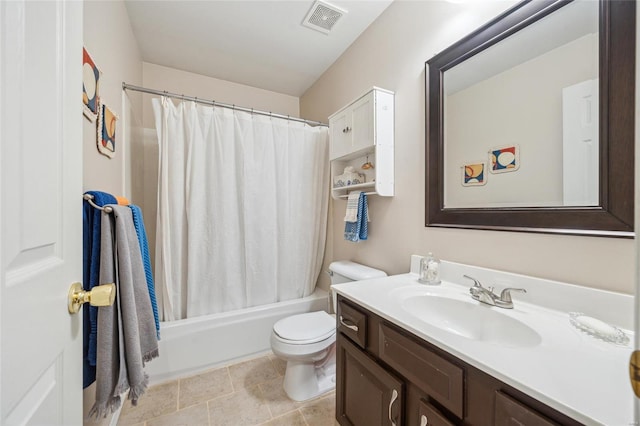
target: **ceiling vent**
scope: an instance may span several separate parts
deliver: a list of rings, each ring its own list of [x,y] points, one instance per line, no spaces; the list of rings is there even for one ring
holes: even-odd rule
[[[321,32],[328,35],[336,23],[347,11],[335,6],[320,0],[317,0],[313,5],[302,24],[307,27]]]

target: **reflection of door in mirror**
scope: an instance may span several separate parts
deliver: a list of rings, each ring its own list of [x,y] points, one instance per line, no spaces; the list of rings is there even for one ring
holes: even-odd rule
[[[597,206],[599,201],[599,171],[598,114],[598,79],[585,81],[563,89],[563,162],[562,166],[563,174],[563,205],[570,206]]]
[[[444,74],[444,208],[511,207],[598,206],[598,110],[599,4],[592,1],[575,1],[449,69]],[[462,184],[460,170],[466,163],[484,161],[490,165],[485,184],[471,186]],[[494,148],[518,146],[518,163],[502,174],[490,166]]]

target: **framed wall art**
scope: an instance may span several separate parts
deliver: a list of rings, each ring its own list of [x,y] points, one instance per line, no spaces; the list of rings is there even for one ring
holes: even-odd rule
[[[99,85],[101,72],[85,48],[83,48],[83,113],[90,121],[94,122],[97,118],[99,106]]]
[[[107,105],[100,103],[99,108],[97,131],[97,146],[100,153],[110,158],[115,157],[116,147],[116,127],[117,117],[115,114]]]
[[[462,173],[462,186],[481,186],[487,184],[487,166],[486,162],[480,161],[472,162],[466,163],[461,167]]]
[[[511,145],[509,146],[505,146],[493,148],[490,149],[489,154],[490,167],[491,173],[499,173],[512,172],[518,170],[520,166],[519,151],[519,145]]]

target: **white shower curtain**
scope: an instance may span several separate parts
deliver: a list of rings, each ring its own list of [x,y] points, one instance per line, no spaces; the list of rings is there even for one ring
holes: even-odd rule
[[[325,243],[328,201],[328,129],[276,118],[187,102],[176,105],[167,98],[153,100],[160,152],[157,237],[156,250],[156,283],[162,289],[164,320],[171,320],[233,310],[307,296],[313,292],[321,266]]]

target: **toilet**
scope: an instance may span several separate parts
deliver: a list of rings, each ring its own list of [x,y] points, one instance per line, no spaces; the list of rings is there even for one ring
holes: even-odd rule
[[[336,356],[335,350],[336,328],[335,316],[323,311],[318,311],[290,316],[282,319],[275,323],[271,335],[271,347],[274,354],[287,361],[284,383],[284,389],[289,398],[298,401],[305,401],[311,399],[335,388]],[[382,277],[386,276],[385,272],[364,265],[349,261],[337,261],[330,264],[331,285],[336,284]],[[332,291],[332,307],[335,311],[337,295]]]

